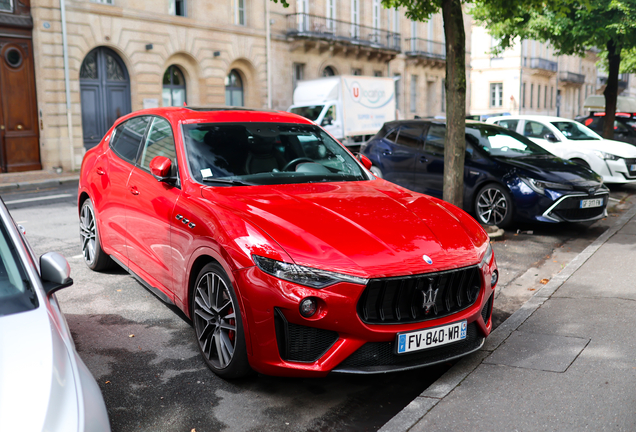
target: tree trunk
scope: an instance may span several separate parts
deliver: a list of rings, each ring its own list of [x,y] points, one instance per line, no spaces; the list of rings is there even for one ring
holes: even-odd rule
[[[607,139],[613,139],[614,135],[614,129],[615,115],[617,106],[618,86],[618,77],[620,65],[620,56],[621,52],[620,48],[615,45],[614,41],[610,40],[607,44],[609,71],[606,86],[604,91],[605,101],[605,117],[603,129],[603,137]]]
[[[447,132],[445,141],[443,199],[461,208],[463,204],[464,178],[464,164],[466,144],[465,139],[466,93],[465,42],[465,34],[463,16],[460,0],[442,0],[442,9],[446,46],[446,72],[445,89],[447,110],[446,115]]]

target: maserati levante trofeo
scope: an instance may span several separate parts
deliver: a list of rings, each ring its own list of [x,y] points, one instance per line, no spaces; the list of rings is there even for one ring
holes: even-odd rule
[[[486,233],[467,213],[438,199],[416,193],[372,176],[368,159],[358,160],[316,124],[293,114],[235,109],[198,109],[186,107],[144,110],[119,119],[97,146],[86,153],[82,166],[79,193],[80,232],[85,261],[93,270],[101,270],[116,262],[165,302],[177,305],[192,321],[203,358],[214,372],[226,378],[241,376],[253,369],[266,375],[323,376],[330,372],[371,373],[411,369],[455,358],[479,349],[491,329],[492,294],[497,280],[496,263]]]

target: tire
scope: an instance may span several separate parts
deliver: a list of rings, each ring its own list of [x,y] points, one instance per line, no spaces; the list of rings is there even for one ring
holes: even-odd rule
[[[497,184],[492,183],[482,187],[476,195],[474,209],[477,220],[480,224],[489,225],[495,225],[501,228],[508,227],[512,221],[513,211],[512,199],[508,191],[503,187]]]
[[[585,160],[577,158],[572,158],[574,159],[570,159],[570,161],[587,168],[591,170],[590,166]]]
[[[216,374],[225,379],[233,379],[243,377],[251,373],[251,369],[248,362],[242,320],[242,316],[235,292],[229,279],[221,266],[216,263],[208,263],[199,273],[196,279],[192,296],[192,318],[200,352],[209,368]]]
[[[112,267],[113,263],[109,255],[106,254],[101,247],[97,225],[97,220],[91,198],[84,201],[80,210],[80,239],[85,263],[92,271],[102,271]]]
[[[371,173],[377,177],[383,179],[383,174],[382,172],[377,166],[373,165],[370,169]]]

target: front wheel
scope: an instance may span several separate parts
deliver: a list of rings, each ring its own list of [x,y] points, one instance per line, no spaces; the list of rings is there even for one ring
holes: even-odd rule
[[[487,225],[495,225],[501,228],[507,227],[511,223],[513,210],[512,205],[512,200],[510,194],[502,186],[495,184],[489,184],[480,189],[476,196],[475,205],[475,212],[479,223]]]
[[[83,257],[85,262],[90,269],[96,271],[102,271],[111,267],[113,263],[109,256],[105,253],[101,247],[97,225],[97,220],[94,208],[91,199],[86,199],[83,203],[80,212],[80,238],[82,246]]]
[[[221,266],[216,263],[210,263],[203,268],[197,277],[192,298],[193,320],[199,348],[208,367],[216,374],[225,379],[239,378],[249,374],[251,370],[248,362],[242,320],[242,316],[232,284]]]

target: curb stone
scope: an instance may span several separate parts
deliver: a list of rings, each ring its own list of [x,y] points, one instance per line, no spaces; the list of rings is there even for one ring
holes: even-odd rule
[[[571,261],[566,267],[539,290],[523,305],[489,335],[480,351],[462,358],[435,382],[406,407],[379,429],[379,432],[402,432],[407,431],[420,421],[425,415],[458,386],[467,377],[522,324],[570,278],[598,249],[629,222],[636,214],[636,204],[627,211],[610,227]]]
[[[65,176],[67,177],[62,177],[42,180],[38,180],[19,182],[14,183],[0,184],[0,193],[5,192],[17,190],[33,190],[42,188],[53,187],[68,183],[79,181],[79,176]]]

